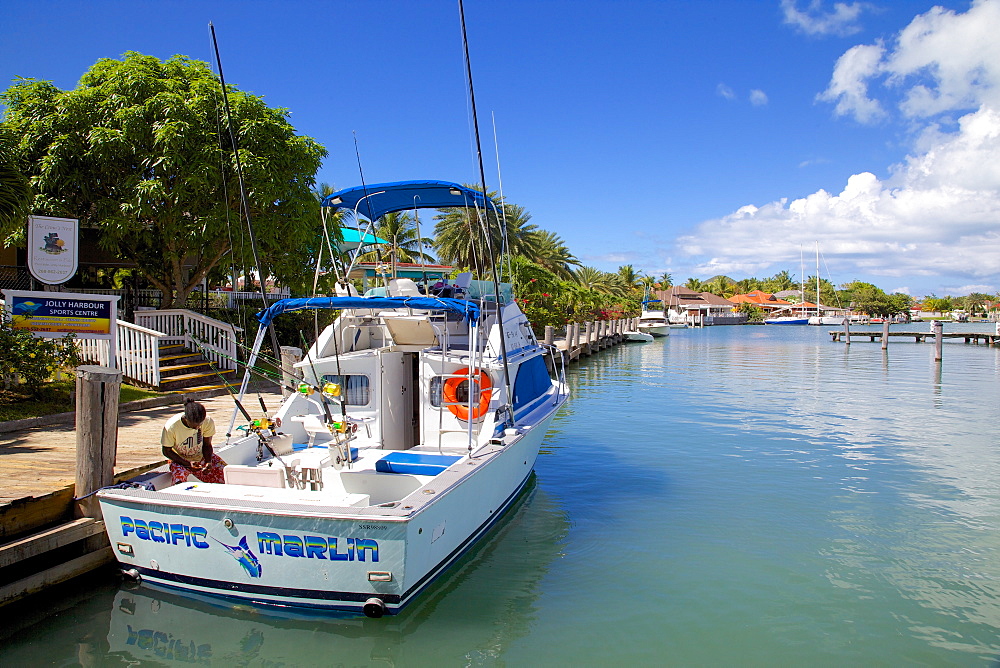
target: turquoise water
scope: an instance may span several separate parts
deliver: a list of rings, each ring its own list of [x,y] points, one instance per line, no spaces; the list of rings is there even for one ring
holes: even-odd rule
[[[277,618],[253,609],[231,609],[172,595],[124,589],[106,575],[34,603],[0,625],[0,665],[334,665],[355,666],[860,665],[995,665],[1000,657],[1000,453],[996,412],[1000,402],[1000,350],[946,341],[943,364],[933,362],[933,346],[894,339],[885,353],[877,343],[833,344],[825,327],[784,327],[725,327],[674,331],[668,339],[610,349],[580,362],[569,374],[575,396],[554,424],[536,466],[537,478],[516,509],[493,534],[403,615],[384,619]]]

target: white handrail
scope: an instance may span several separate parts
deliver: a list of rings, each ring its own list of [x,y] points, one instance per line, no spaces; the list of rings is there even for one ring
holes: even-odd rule
[[[236,369],[237,349],[237,332],[243,331],[239,327],[184,309],[164,309],[160,310],[136,311],[135,316],[136,323],[155,330],[165,333],[165,340],[182,342],[191,349],[201,351],[205,358],[221,369]]]
[[[116,320],[116,363],[111,365],[110,358],[109,340],[78,339],[77,344],[80,349],[81,357],[87,361],[93,361],[105,367],[113,366],[121,370],[124,378],[154,387],[158,386],[160,382],[159,355],[159,340],[167,336],[163,333],[120,320]]]

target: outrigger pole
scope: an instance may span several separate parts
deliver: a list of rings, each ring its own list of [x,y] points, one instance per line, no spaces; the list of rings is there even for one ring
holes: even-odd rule
[[[503,318],[503,306],[501,299],[497,261],[492,245],[492,241],[488,228],[488,212],[484,210],[487,225],[484,234],[487,250],[491,257],[492,275],[494,290],[497,301],[497,318],[500,334],[500,344],[507,404],[511,404],[511,386],[508,363]],[[476,145],[476,150],[480,176],[480,183],[485,201],[490,201],[487,192],[481,146],[472,75],[471,64],[468,46],[463,0],[458,0],[461,22],[462,35],[466,69]],[[513,411],[504,411],[505,426],[509,426],[513,418]],[[470,397],[472,396],[470,381]]]
[[[233,150],[235,168],[239,185],[242,208],[246,223],[252,253],[259,280],[259,291],[264,310],[268,308],[265,286],[266,280],[258,254],[255,236],[251,222],[250,212],[237,139],[234,129],[232,112],[228,97],[228,93],[224,77],[220,54],[215,33],[214,25],[211,21],[209,25],[222,89],[223,102],[226,113],[229,137]],[[276,334],[272,324],[268,327],[275,356],[280,353]]]

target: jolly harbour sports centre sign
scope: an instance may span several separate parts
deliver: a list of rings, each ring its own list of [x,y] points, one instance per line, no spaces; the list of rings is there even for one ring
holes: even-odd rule
[[[79,338],[94,339],[105,339],[114,341],[118,296],[61,292],[46,292],[3,290],[7,310],[11,318],[13,328],[27,330],[40,337],[60,337],[68,333],[75,333]]]

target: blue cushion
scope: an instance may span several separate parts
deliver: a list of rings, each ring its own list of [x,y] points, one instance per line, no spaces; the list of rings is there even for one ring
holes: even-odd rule
[[[458,461],[463,457],[455,456],[400,451],[391,453],[376,461],[375,469],[379,472],[419,475],[436,475],[453,463]]]

